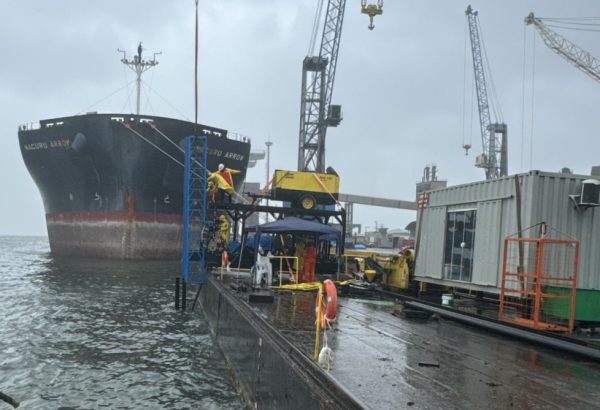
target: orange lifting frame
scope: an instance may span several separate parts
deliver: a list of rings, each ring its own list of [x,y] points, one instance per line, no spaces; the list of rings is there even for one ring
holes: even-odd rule
[[[504,250],[502,280],[500,295],[499,319],[512,322],[536,329],[572,333],[574,328],[577,280],[579,253],[579,241],[571,240],[551,239],[542,234],[539,238],[508,236],[504,242]],[[544,315],[544,300],[565,299],[569,301],[569,316],[567,325],[551,315]],[[570,290],[561,292],[552,293],[552,288]],[[554,266],[547,266],[549,261],[554,262]]]

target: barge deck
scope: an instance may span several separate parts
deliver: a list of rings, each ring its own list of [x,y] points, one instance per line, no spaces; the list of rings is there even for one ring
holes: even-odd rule
[[[241,292],[231,283],[240,281],[230,277],[221,282],[212,277],[201,293],[201,303],[214,331],[216,339],[230,365],[249,406],[260,408],[360,408],[386,409],[409,408],[446,408],[469,409],[492,408],[598,408],[600,401],[600,364],[554,350],[534,345],[442,318],[436,315],[426,320],[403,319],[402,305],[390,300],[339,297],[338,302],[338,317],[332,330],[328,332],[328,344],[335,353],[333,368],[327,372],[318,367],[313,359],[315,335],[314,310],[316,292],[274,292],[274,303],[249,303],[249,292]],[[268,347],[275,339],[277,349]]]

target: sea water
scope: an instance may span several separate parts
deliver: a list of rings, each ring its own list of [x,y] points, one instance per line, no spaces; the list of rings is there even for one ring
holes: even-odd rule
[[[231,383],[229,373],[221,355],[211,339],[208,325],[200,311],[182,313],[174,310],[174,277],[180,274],[179,262],[116,261],[52,257],[46,237],[0,237],[0,391],[21,402],[20,409],[139,409],[237,409],[243,406]],[[13,408],[0,400],[0,410]]]

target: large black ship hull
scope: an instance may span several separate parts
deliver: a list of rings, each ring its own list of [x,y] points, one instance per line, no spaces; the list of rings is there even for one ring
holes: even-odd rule
[[[18,135],[23,159],[42,196],[45,209],[49,241],[52,254],[92,257],[127,259],[172,259],[181,257],[183,193],[183,140],[190,135],[206,135],[209,149],[208,170],[216,170],[219,163],[242,172],[234,176],[234,184],[238,189],[244,181],[251,143],[244,138],[231,138],[225,130],[199,125],[195,128],[194,123],[161,117],[115,114],[87,114],[41,121],[39,128],[20,127]]]

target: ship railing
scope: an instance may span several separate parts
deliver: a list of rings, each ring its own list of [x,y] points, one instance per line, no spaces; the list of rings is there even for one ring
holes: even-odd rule
[[[40,128],[39,123],[31,123],[27,124],[23,124],[19,125],[19,131],[28,131],[38,129]]]
[[[247,136],[240,133],[230,131],[227,132],[227,137],[230,139],[237,141],[246,142],[250,143],[251,141],[250,137]]]
[[[51,128],[57,126],[63,126],[65,121],[57,121],[53,122],[33,123],[35,122],[19,125],[19,130],[24,131],[29,131],[44,128]],[[250,137],[233,131],[227,131],[227,138],[232,140],[251,143]],[[128,119],[127,116],[111,115],[110,120],[114,122],[124,123]],[[153,123],[155,119],[149,118],[138,118],[132,117],[128,120],[133,121],[137,120],[141,123]],[[206,134],[210,134],[220,136],[222,136],[222,133],[212,130],[202,130]]]
[[[55,122],[44,122],[43,124],[38,122],[36,123],[32,122],[27,124],[23,124],[19,126],[19,130],[24,131],[39,130],[37,129],[46,128],[59,127],[64,125],[64,121],[57,121]]]
[[[139,117],[137,118],[132,116],[132,117],[127,118],[126,116],[112,115],[111,114],[110,119],[111,121],[116,122],[123,123],[127,120],[130,122],[136,122],[152,124],[155,120],[151,118],[147,118]]]

